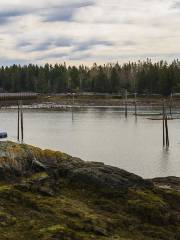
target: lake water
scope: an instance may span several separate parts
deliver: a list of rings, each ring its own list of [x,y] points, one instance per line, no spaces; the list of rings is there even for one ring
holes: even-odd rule
[[[124,169],[146,178],[169,176],[180,176],[180,120],[169,121],[170,148],[168,150],[162,148],[162,122],[149,120],[145,117],[141,116],[136,119],[134,115],[130,115],[126,118],[118,108],[102,109],[98,109],[89,108],[74,111],[72,119],[72,111],[56,111],[34,110],[24,110],[24,125],[25,143],[31,144],[39,147],[62,151],[74,156],[90,161],[98,161]],[[0,128],[8,133],[10,140],[16,141],[17,135],[17,110],[1,110],[0,115]]]

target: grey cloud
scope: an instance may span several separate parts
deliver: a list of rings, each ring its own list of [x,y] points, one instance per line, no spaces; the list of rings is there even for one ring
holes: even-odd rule
[[[30,41],[26,41],[24,40],[19,42],[15,45],[19,48],[23,48],[27,47],[32,46],[31,42]]]
[[[8,26],[1,28],[1,51],[8,59],[1,59],[4,65],[8,65],[13,62],[18,63],[25,63],[27,59],[33,59],[42,63],[44,59],[53,62],[53,59],[63,59],[75,61],[81,60],[83,61],[95,59],[103,60],[110,59],[124,59],[128,57],[132,59],[144,58],[148,57],[153,58],[161,57],[170,59],[180,55],[178,42],[180,34],[178,27],[180,19],[178,12],[180,8],[180,0],[168,0],[152,1],[152,11],[150,6],[147,14],[145,8],[149,1],[139,0],[135,3],[133,1],[129,5],[129,1],[113,0],[109,1],[95,0],[42,0],[38,1],[32,0],[28,3],[22,0],[14,1],[7,0],[7,4],[0,3],[0,25],[8,23]],[[62,32],[66,25],[64,22],[71,22],[66,30]],[[153,9],[157,10],[159,14],[154,15]],[[27,16],[27,18],[23,18],[23,23],[21,16]],[[161,54],[167,52],[167,48],[170,54]],[[75,38],[77,32],[79,37]],[[106,48],[109,51],[102,51]],[[93,51],[94,47],[98,51]],[[17,60],[21,56],[23,59]],[[162,41],[162,45],[158,43]],[[16,54],[17,59],[14,60]],[[88,7],[93,5],[93,8]],[[137,52],[139,48],[139,55]]]
[[[67,38],[57,38],[59,39],[55,39],[53,42],[54,45],[58,47],[68,47],[72,46],[75,42],[73,39]]]
[[[70,61],[77,61],[89,59],[91,58],[91,54],[89,53],[80,52],[82,53],[71,52],[73,53],[56,53],[44,54],[44,55],[37,58],[35,59],[39,61],[46,59],[62,59]]]
[[[172,8],[179,9],[180,9],[180,1],[176,1],[173,5]]]
[[[112,42],[103,40],[90,40],[88,41],[82,42],[77,45],[74,50],[75,51],[84,51],[88,50],[92,47],[97,45],[112,46],[113,44]]]
[[[0,65],[5,66],[9,66],[13,64],[18,64],[22,65],[30,63],[26,60],[28,59],[19,59],[11,58],[1,57],[0,61]]]
[[[44,51],[52,48],[59,47],[69,47],[73,45],[75,43],[73,39],[67,38],[61,37],[63,38],[50,38],[46,40],[36,44],[35,42],[34,44],[28,41],[21,41],[16,44],[17,47],[23,49],[23,50],[28,52],[31,51]]]
[[[92,40],[82,42],[78,42],[76,43],[73,51],[72,56],[70,56],[69,60],[74,60],[76,61],[90,59],[92,57],[90,53],[86,53],[85,51],[90,49],[94,46],[100,45],[105,46],[113,46],[113,43],[111,41],[99,40],[94,40],[90,39]]]
[[[67,21],[72,21],[73,19],[73,17],[77,10],[80,8],[86,7],[94,5],[94,1],[81,1],[83,2],[69,4],[65,5],[58,5],[47,10],[43,11],[42,10],[41,16],[42,16],[44,21],[46,22],[50,22]]]
[[[9,9],[5,10],[1,10],[0,13],[0,24],[4,24],[10,20],[12,18],[24,15],[28,13],[28,10],[24,9],[22,9],[18,8],[20,9],[7,10]]]
[[[86,7],[91,6],[95,4],[95,1],[93,0],[81,0],[75,3],[63,4],[65,5],[59,4],[56,5],[52,8],[56,8],[67,7],[72,9],[76,9]]]
[[[72,19],[72,17],[74,13],[75,9],[68,8],[66,7],[61,7],[63,8],[56,9],[52,9],[46,12],[47,13],[42,13],[41,16],[43,17],[43,21],[46,22],[52,22],[67,21],[71,21]]]
[[[25,15],[30,14],[32,14],[36,16],[40,16],[44,19],[42,20],[47,22],[64,21],[71,21],[74,14],[79,8],[90,6],[94,4],[94,0],[84,1],[81,0],[76,3],[72,3],[66,4],[67,3],[61,4],[63,3],[52,5],[48,7],[43,7],[39,8],[35,6],[27,7],[25,4],[21,6],[17,6],[12,9],[6,8],[0,10],[0,24],[4,24],[8,22],[11,19],[16,17]]]
[[[68,55],[65,53],[49,53],[51,54],[46,54],[42,56],[37,57],[36,60],[39,61],[46,59],[51,59],[51,58],[55,59],[66,58]]]
[[[22,41],[18,42],[16,46],[19,48],[21,48],[25,51],[29,52],[30,51],[43,51],[51,49],[58,47],[74,47],[73,52],[83,52],[90,49],[94,46],[100,45],[105,46],[113,46],[113,43],[109,41],[101,40],[92,40],[81,42],[79,42],[73,39],[69,38],[63,38],[65,37],[59,38],[59,36],[56,40],[56,38],[50,38],[45,40],[40,43],[35,44],[31,43],[28,41]],[[124,44],[133,44],[133,42],[129,41]]]
[[[43,42],[34,46],[33,45],[31,49],[28,50],[33,51],[45,51],[49,49],[51,45],[52,44],[48,41],[44,42]]]
[[[20,41],[17,45],[17,47],[22,48],[23,51],[31,52],[34,51],[43,52],[50,49],[53,50],[53,48],[58,47],[74,47],[73,52],[72,50],[71,54],[65,53],[55,53],[42,54],[42,56],[37,57],[35,60],[40,61],[44,59],[49,59],[53,58],[56,59],[65,58],[69,60],[80,60],[87,59],[91,57],[90,53],[86,53],[85,51],[88,50],[94,46],[100,45],[105,46],[112,46],[113,44],[112,42],[103,40],[92,40],[81,42],[79,42],[75,40],[70,38],[66,38],[62,37],[63,38],[56,38],[58,39],[50,38],[37,44],[32,44],[28,41]]]

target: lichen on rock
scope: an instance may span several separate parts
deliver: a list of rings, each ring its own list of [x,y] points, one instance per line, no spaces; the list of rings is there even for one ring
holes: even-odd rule
[[[178,185],[180,181],[178,178],[161,179],[145,180],[138,176],[117,168],[105,165],[103,163],[85,162],[80,159],[72,157],[64,153],[47,150],[42,150],[32,146],[10,142],[0,142],[0,239],[24,239],[38,239],[47,240],[51,239],[80,240],[96,240],[100,239],[105,240],[113,239],[144,240],[176,240],[180,239],[180,193],[178,190]],[[165,183],[171,187],[167,189],[161,187]]]

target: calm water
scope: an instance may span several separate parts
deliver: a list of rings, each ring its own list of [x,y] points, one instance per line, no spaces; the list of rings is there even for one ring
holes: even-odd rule
[[[122,113],[116,109],[89,109],[83,110],[75,111],[72,118],[72,114],[69,110],[63,112],[38,110],[26,110],[24,113],[25,137],[25,142],[43,148],[48,148],[62,151],[89,161],[100,161],[110,165],[116,166],[135,173],[146,178],[165,176],[180,176],[180,120],[169,121],[170,143],[170,149],[166,150],[162,148],[162,121],[150,121],[144,117],[138,117],[137,121],[132,114],[126,119]],[[0,117],[1,129],[6,130],[11,140],[16,140],[17,134],[17,114],[16,110],[1,110]]]

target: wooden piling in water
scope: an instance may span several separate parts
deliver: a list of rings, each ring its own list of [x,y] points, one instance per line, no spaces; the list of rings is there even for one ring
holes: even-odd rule
[[[165,99],[163,99],[163,110],[162,114],[163,126],[163,148],[166,144],[165,135]]]
[[[23,142],[24,138],[24,129],[23,116],[23,106],[21,101],[21,142]]]
[[[164,146],[169,147],[169,138],[168,123],[168,118],[166,112],[165,100],[163,100],[163,111],[162,115],[163,127],[163,148]]]
[[[18,101],[18,115],[17,130],[17,141],[20,142],[20,132],[21,134],[21,144],[24,140],[24,127],[23,114],[23,110],[22,101]]]
[[[168,118],[167,120],[167,114],[165,118],[165,122],[166,136],[166,146],[169,147],[169,139],[168,126],[168,120],[167,122]]]
[[[163,115],[163,148],[165,145],[165,115]]]
[[[20,112],[19,101],[17,102],[18,106],[18,113],[17,126],[17,140],[19,143],[20,137]]]

